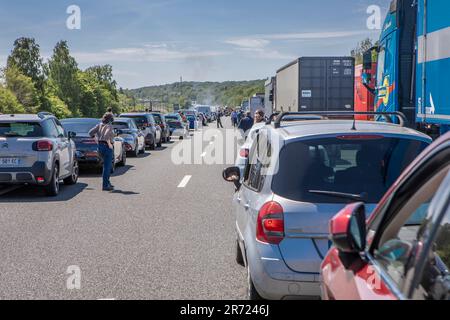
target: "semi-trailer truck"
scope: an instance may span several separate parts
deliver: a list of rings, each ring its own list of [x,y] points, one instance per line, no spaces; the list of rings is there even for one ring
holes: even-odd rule
[[[354,74],[355,60],[351,57],[301,57],[278,70],[276,76],[276,83],[275,98],[276,104],[274,109],[278,112],[317,111],[354,111]]]
[[[364,61],[363,80],[364,84],[374,95],[374,107],[376,111],[399,111],[405,114],[411,127],[427,133],[433,136],[437,136],[450,130],[450,0],[393,0],[383,26],[378,45],[364,53]],[[375,62],[377,66],[377,71],[374,80],[371,74],[371,68]]]

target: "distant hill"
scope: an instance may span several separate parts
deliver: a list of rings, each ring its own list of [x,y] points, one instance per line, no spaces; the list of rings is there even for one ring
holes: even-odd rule
[[[179,104],[183,106],[189,106],[191,101],[195,101],[199,104],[219,105],[228,106],[239,106],[243,100],[248,98],[254,94],[264,92],[264,86],[265,80],[254,80],[252,81],[239,81],[215,82],[188,82],[178,83],[156,86],[152,86],[129,90],[125,90],[126,94],[135,98],[156,101],[161,101],[167,105]]]

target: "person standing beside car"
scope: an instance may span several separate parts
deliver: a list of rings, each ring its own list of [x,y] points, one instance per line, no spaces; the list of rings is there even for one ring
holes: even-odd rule
[[[112,167],[113,156],[114,130],[112,124],[114,120],[113,114],[108,112],[102,117],[102,122],[89,131],[89,135],[92,137],[96,137],[99,147],[99,152],[103,160],[103,191],[113,191],[114,187],[111,185],[110,178]]]

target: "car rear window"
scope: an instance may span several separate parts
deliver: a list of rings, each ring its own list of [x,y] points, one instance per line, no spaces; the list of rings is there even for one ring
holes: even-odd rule
[[[62,124],[64,128],[67,132],[75,132],[77,135],[82,134],[86,134],[93,128],[98,124],[101,122],[99,121],[95,122],[62,122]]]
[[[35,122],[0,122],[0,137],[40,137],[44,136],[42,128],[39,123]]]
[[[171,120],[168,123],[169,127],[172,128],[182,128],[182,126],[180,122],[176,120],[177,121]]]
[[[161,116],[158,114],[153,114],[153,117],[156,123],[157,124],[161,124],[162,122]]]
[[[272,189],[277,194],[291,200],[316,203],[343,203],[352,202],[351,199],[332,196],[328,194],[319,194],[315,191],[347,193],[348,194],[363,195],[368,203],[377,203],[408,165],[429,145],[425,142],[403,138],[379,137],[352,139],[347,137],[312,140],[290,143],[281,150],[280,154],[278,171],[273,180]]]
[[[113,124],[112,124],[114,129],[123,130],[130,129],[130,127],[128,123],[124,122],[113,122]]]
[[[127,115],[126,118],[130,118],[134,120],[134,121],[138,127],[142,127],[144,125],[148,125],[148,121],[147,117],[143,116],[139,116]]]

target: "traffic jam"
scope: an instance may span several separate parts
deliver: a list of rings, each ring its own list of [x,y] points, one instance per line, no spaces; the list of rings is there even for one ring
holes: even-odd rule
[[[0,299],[57,299],[238,300],[302,300],[450,300],[450,71],[450,3],[442,0],[384,0],[387,13],[376,41],[352,55],[305,55],[276,64],[260,92],[250,87],[239,106],[196,97],[182,103],[183,79],[169,88],[178,99],[176,103],[144,99],[143,89],[132,97],[128,90],[118,90],[132,105],[121,108],[111,105],[90,116],[83,112],[65,114],[42,108],[33,112],[13,112],[0,90],[0,215],[4,262],[0,264]],[[270,42],[262,38],[245,44],[235,39],[227,41],[255,54]],[[174,47],[148,44],[145,53],[175,56]],[[178,309],[178,315],[200,315],[212,317],[218,310],[202,314],[202,307]],[[124,53],[129,64],[131,49],[115,49],[102,54],[101,59]],[[10,74],[5,70],[5,82],[0,88],[15,93]],[[59,81],[52,74],[54,60],[49,61],[46,81]],[[247,314],[268,316],[270,310],[248,309]],[[88,70],[76,76],[83,85],[86,77],[96,75]],[[232,309],[226,315],[243,314],[244,310]]]

